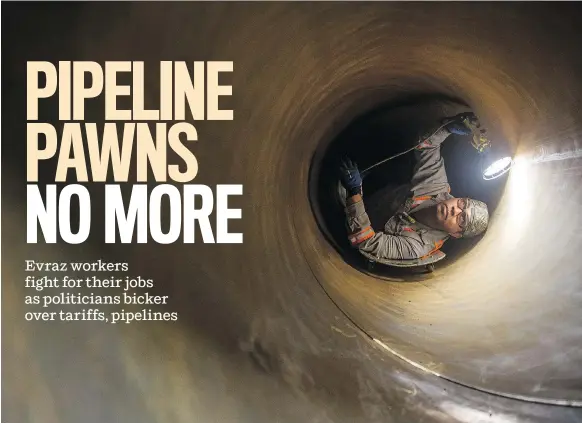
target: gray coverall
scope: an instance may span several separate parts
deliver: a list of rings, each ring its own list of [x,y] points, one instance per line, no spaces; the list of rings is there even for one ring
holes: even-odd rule
[[[415,151],[416,161],[411,187],[411,193],[407,199],[399,208],[395,215],[385,224],[383,232],[374,232],[363,201],[347,205],[345,209],[350,243],[370,260],[382,263],[385,260],[417,259],[428,255],[440,249],[449,236],[447,232],[434,229],[417,221],[413,217],[415,212],[434,205],[454,197],[449,194],[450,188],[447,178],[443,159],[440,152],[440,144],[451,134],[445,129],[441,129],[424,141]]]

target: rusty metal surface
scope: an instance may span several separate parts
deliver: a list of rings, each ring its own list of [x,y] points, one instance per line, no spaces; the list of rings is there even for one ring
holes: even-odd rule
[[[582,133],[579,4],[512,3],[111,3],[76,5],[17,5],[4,5],[2,169],[2,411],[6,422],[282,422],[582,422],[582,315],[581,209],[582,201],[580,158],[571,153],[566,160],[527,162],[542,144],[560,152],[577,150]],[[195,147],[201,170],[195,182],[212,186],[219,183],[244,183],[244,195],[232,204],[243,209],[242,223],[233,221],[231,230],[244,232],[244,245],[104,245],[98,235],[82,247],[25,245],[25,60],[143,60],[152,65],[161,60],[234,60],[233,95],[234,122],[196,122],[200,140]],[[377,280],[350,267],[337,254],[318,229],[307,194],[311,160],[354,116],[385,101],[424,92],[461,96],[476,110],[495,137],[507,140],[521,163],[511,173],[486,235],[471,251],[424,279],[413,282]],[[129,262],[132,274],[154,278],[157,292],[171,296],[167,310],[180,312],[178,323],[145,322],[120,325],[23,322],[23,262],[27,257],[42,260],[105,259]],[[155,97],[159,83],[154,73],[147,80],[146,94]],[[103,119],[97,106],[87,119]]]

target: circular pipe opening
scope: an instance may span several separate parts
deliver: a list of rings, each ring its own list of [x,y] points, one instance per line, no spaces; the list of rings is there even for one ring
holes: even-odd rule
[[[437,127],[442,119],[471,109],[463,101],[444,96],[434,95],[418,95],[395,102],[383,104],[358,116],[347,124],[336,136],[312,165],[310,181],[317,185],[309,190],[312,207],[319,227],[327,239],[346,262],[357,269],[375,277],[414,281],[431,277],[424,266],[401,268],[376,263],[372,266],[360,253],[349,245],[345,225],[345,214],[342,206],[338,169],[342,158],[348,157],[357,163],[360,171],[373,167],[370,171],[365,172],[363,187],[366,209],[375,231],[382,231],[386,223],[408,196],[415,163],[414,150],[410,151],[422,136]],[[441,153],[444,159],[452,196],[478,199],[487,203],[492,215],[501,197],[506,178],[483,180],[482,157],[471,145],[471,137],[452,134],[441,146]],[[439,268],[445,268],[472,249],[481,237],[470,239],[450,239],[441,249],[448,256],[435,265]],[[391,156],[397,156],[377,166],[373,166]]]

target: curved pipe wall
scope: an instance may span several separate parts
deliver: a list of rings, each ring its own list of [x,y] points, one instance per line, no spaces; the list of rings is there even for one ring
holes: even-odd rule
[[[377,3],[367,4],[181,4],[95,4],[73,7],[12,5],[8,8],[18,26],[8,23],[11,36],[4,96],[13,114],[3,127],[3,244],[15,243],[3,256],[4,358],[4,411],[12,422],[199,421],[469,422],[580,421],[582,368],[582,284],[580,259],[580,159],[575,157],[582,129],[578,9],[576,4]],[[103,245],[99,237],[80,248],[25,245],[24,198],[24,123],[25,60],[143,60],[152,65],[161,60],[234,60],[232,108],[236,111],[234,122],[196,122],[200,140],[195,146],[200,168],[197,184],[243,183],[246,194],[232,205],[242,207],[244,218],[230,229],[244,232],[244,245]],[[510,175],[486,236],[467,254],[424,281],[406,283],[380,281],[362,274],[343,262],[318,229],[308,197],[309,166],[313,159],[353,118],[385,102],[424,93],[461,97],[479,114],[495,138],[507,140],[519,162]],[[23,260],[92,260],[97,257],[129,262],[132,274],[155,278],[156,290],[172,297],[165,310],[180,312],[178,323],[141,322],[128,325],[24,323]],[[145,90],[154,105],[159,84],[154,65]],[[542,145],[565,160],[540,161],[538,145]],[[54,35],[39,38],[27,35],[26,27]],[[98,104],[87,119],[102,120]]]

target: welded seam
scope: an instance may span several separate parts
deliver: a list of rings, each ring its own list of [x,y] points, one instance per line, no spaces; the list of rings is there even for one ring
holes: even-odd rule
[[[429,369],[414,361],[409,359],[395,350],[391,348],[378,339],[376,338],[372,338],[373,341],[377,343],[389,352],[394,355],[400,359],[417,368],[423,371],[431,374],[438,377],[447,378],[442,375],[434,371]]]
[[[371,339],[390,353],[411,365],[433,375],[444,379],[450,382],[478,391],[502,397],[529,402],[550,405],[568,406],[577,407],[582,407],[582,401],[576,400],[562,400],[545,398],[533,397],[496,391],[468,384],[435,372],[414,361],[407,358],[376,338]]]

